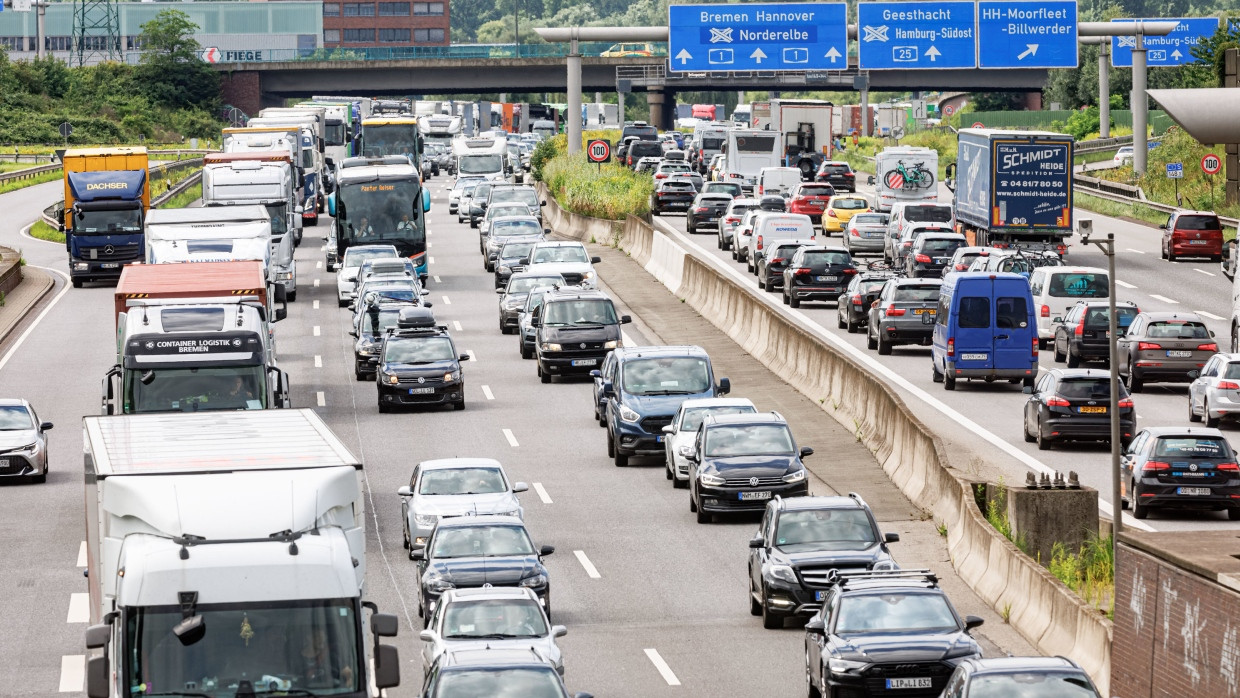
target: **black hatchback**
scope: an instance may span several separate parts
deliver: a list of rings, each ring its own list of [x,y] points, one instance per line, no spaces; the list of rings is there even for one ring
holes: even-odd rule
[[[783,301],[795,309],[803,301],[835,301],[846,288],[857,271],[850,253],[844,247],[828,246],[805,246],[796,251],[783,272]]]
[[[1054,361],[1065,362],[1069,368],[1074,368],[1084,361],[1109,361],[1109,301],[1079,301],[1061,318],[1052,318]],[[1123,334],[1140,311],[1132,301],[1116,303],[1117,332]]]
[[[840,329],[845,329],[850,333],[858,332],[867,324],[870,307],[879,297],[888,279],[894,278],[899,273],[892,271],[865,271],[853,276],[843,294],[837,298],[837,324]]]
[[[1207,428],[1156,427],[1144,429],[1137,434],[1121,459],[1122,505],[1131,507],[1136,519],[1146,519],[1153,508],[1227,510],[1229,520],[1240,520],[1240,470],[1234,450],[1219,429]]]
[[[1047,450],[1053,443],[1072,440],[1110,441],[1110,372],[1094,369],[1056,369],[1045,371],[1038,380],[1024,408],[1024,437],[1027,442],[1037,442],[1039,449]],[[1118,407],[1121,440],[1125,445],[1131,440],[1135,431],[1135,411],[1133,402],[1124,386],[1120,383]]]
[[[673,211],[687,212],[697,195],[697,191],[692,182],[686,179],[667,179],[659,182],[655,191],[651,196],[650,207],[651,212],[657,215]]]
[[[959,233],[927,233],[917,237],[905,258],[906,272],[910,278],[941,278],[945,267],[950,263],[957,249],[968,245],[966,238]]]
[[[703,228],[710,230],[717,230],[721,220],[728,206],[734,198],[726,193],[701,193],[691,204],[686,217],[686,233],[695,234]]]

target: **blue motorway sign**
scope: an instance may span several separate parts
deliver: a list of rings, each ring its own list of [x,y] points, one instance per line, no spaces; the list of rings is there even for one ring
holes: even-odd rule
[[[1182,163],[1166,163],[1166,174],[1167,178],[1183,178],[1183,167]]]
[[[1220,18],[1152,18],[1146,21],[1177,21],[1177,27],[1173,32],[1165,36],[1143,36],[1142,43],[1146,50],[1147,67],[1173,67],[1195,62],[1191,54],[1192,48],[1197,45],[1202,38],[1213,35],[1220,26]],[[1112,41],[1112,66],[1130,68],[1132,64],[1132,50],[1135,45],[1135,36],[1113,36]],[[1117,19],[1112,22],[1132,22],[1134,19]]]
[[[1072,0],[982,0],[978,4],[978,67],[989,69],[1020,68],[1078,68],[1077,2]]]
[[[976,67],[976,25],[975,4],[970,1],[926,2],[862,2],[858,4],[859,68],[865,70],[920,69],[955,69]]]
[[[846,3],[723,4],[715,5],[669,5],[669,62],[672,71],[837,70],[848,68]]]

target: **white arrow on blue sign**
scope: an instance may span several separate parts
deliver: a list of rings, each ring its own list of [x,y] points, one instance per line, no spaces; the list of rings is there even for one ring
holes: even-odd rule
[[[894,3],[864,2],[858,4],[858,57],[860,69],[883,70],[910,69],[955,69],[976,67],[976,24],[975,3],[966,1],[946,2],[898,2]]]
[[[1147,67],[1173,67],[1196,62],[1191,52],[1203,37],[1211,36],[1218,30],[1221,20],[1217,18],[1154,18],[1146,21],[1177,21],[1177,26],[1173,32],[1165,36],[1144,36],[1141,41],[1146,49]],[[1112,67],[1130,68],[1132,64],[1132,50],[1135,45],[1135,37],[1127,36],[1114,36],[1112,40]],[[1114,19],[1113,22],[1133,22],[1133,19]]]
[[[1077,3],[1073,0],[982,0],[978,5],[978,67],[986,69],[1025,68],[1077,68],[1079,62],[1077,24]]]
[[[848,68],[847,49],[847,19],[845,3],[780,3],[766,4],[669,5],[669,64],[672,71],[716,72],[764,70],[840,70]]]

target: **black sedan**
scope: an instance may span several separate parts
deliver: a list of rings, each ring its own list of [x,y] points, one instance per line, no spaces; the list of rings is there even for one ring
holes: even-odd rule
[[[868,321],[870,307],[878,299],[887,280],[895,276],[895,272],[863,272],[853,276],[847,288],[837,299],[837,324],[840,329],[845,329],[850,333],[859,332]]]
[[[1110,372],[1094,369],[1056,369],[1045,372],[1038,380],[1024,408],[1024,437],[1027,442],[1037,442],[1039,449],[1046,450],[1054,443],[1071,440],[1110,441]],[[1118,404],[1119,408],[1121,441],[1126,444],[1131,440],[1135,431],[1135,412],[1132,400],[1121,383]]]
[[[662,180],[657,186],[655,192],[651,195],[650,206],[651,213],[658,215],[673,211],[684,212],[688,211],[697,195],[697,191],[692,182],[686,179],[677,178]]]
[[[703,193],[697,195],[696,199],[691,203],[686,216],[686,233],[695,234],[704,228],[711,231],[717,231],[728,206],[734,198],[726,193]]]
[[[849,252],[844,247],[804,246],[797,250],[783,271],[783,302],[793,308],[800,307],[801,301],[837,301],[857,271]]]
[[[535,547],[521,519],[514,516],[463,516],[444,518],[438,523],[424,549],[411,551],[411,557],[417,562],[420,600],[418,613],[425,623],[433,612],[441,594],[449,588],[474,588],[486,586],[509,586],[529,588],[534,591],[549,617],[551,613],[549,576],[541,558],[554,552],[554,546]]]
[[[1144,429],[1138,433],[1121,459],[1122,506],[1131,507],[1135,518],[1146,519],[1153,508],[1169,508],[1227,511],[1229,520],[1240,520],[1240,470],[1235,452],[1219,430],[1211,428],[1156,427]]]

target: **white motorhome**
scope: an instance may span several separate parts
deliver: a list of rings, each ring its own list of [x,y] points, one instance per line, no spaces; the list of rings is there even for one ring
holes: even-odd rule
[[[758,175],[763,168],[781,166],[781,146],[778,135],[774,132],[754,129],[732,129],[727,132],[723,150],[724,159],[721,171],[721,181],[739,183],[745,193],[751,193],[754,189]]]
[[[453,148],[456,159],[456,171],[458,176],[482,176],[491,181],[503,181],[511,169],[507,165],[507,138],[480,137],[468,138],[461,137],[453,140]]]
[[[880,212],[889,212],[895,202],[908,202],[917,203],[938,201],[937,171],[938,167],[938,152],[931,148],[922,147],[898,146],[885,148],[876,155],[875,168],[876,209]]]
[[[400,684],[397,648],[376,641],[397,634],[398,621],[365,599],[366,516],[361,464],[311,409],[87,417],[83,419],[87,570],[91,626],[87,630],[86,694],[91,698],[121,698],[168,689],[209,696],[267,694],[377,696],[379,690]],[[303,650],[312,639],[334,671],[317,682],[305,670]]]

